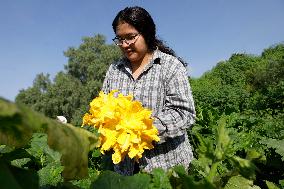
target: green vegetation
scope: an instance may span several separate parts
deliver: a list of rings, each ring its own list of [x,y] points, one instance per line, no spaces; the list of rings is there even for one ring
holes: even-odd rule
[[[239,188],[284,188],[284,114],[283,110],[284,96],[284,44],[279,44],[265,49],[261,55],[233,54],[228,60],[220,62],[211,70],[199,78],[190,79],[197,110],[197,121],[188,132],[194,151],[194,158],[188,172],[182,167],[178,166],[166,172],[160,169],[147,173],[142,172],[130,177],[121,176],[112,171],[112,166],[108,155],[102,156],[96,148],[97,138],[95,131],[90,128],[73,127],[81,125],[83,113],[88,110],[88,104],[99,92],[108,65],[119,58],[120,52],[115,46],[105,44],[104,36],[85,37],[79,48],[69,48],[65,54],[69,59],[64,72],[58,73],[52,82],[47,75],[39,74],[34,81],[33,86],[19,93],[14,104],[1,98],[0,102],[0,184],[1,188],[140,188],[150,189],[167,188],[224,188],[228,189]],[[58,115],[65,115],[71,124],[63,125],[53,119]]]
[[[105,45],[105,38],[101,35],[97,35],[93,37],[84,37],[82,43],[79,48],[69,48],[64,54],[69,60],[64,72],[59,72],[53,81],[50,80],[49,75],[39,74],[36,77],[34,81],[33,86],[25,90],[20,91],[16,98],[16,102],[24,103],[36,111],[40,112],[49,117],[54,118],[59,115],[64,115],[71,124],[76,125],[82,125],[82,115],[88,111],[88,106],[90,101],[97,96],[101,88],[102,83],[104,79],[105,73],[111,63],[120,57],[120,52],[115,45]]]

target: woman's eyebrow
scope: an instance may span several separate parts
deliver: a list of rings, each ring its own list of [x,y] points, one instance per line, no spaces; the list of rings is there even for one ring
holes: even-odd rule
[[[117,35],[115,36],[119,38],[130,37],[137,34],[138,33],[127,33],[129,34]]]

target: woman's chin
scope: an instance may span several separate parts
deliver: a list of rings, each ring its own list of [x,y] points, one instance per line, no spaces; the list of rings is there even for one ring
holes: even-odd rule
[[[138,60],[138,58],[135,54],[131,53],[127,53],[126,55],[125,53],[125,57],[131,62],[134,62]]]

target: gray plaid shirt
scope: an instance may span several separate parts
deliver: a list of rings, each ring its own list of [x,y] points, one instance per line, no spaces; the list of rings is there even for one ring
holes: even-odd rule
[[[140,76],[136,80],[132,77],[130,64],[126,57],[114,63],[110,66],[105,78],[102,90],[108,94],[111,90],[118,89],[123,95],[133,94],[135,100],[141,101],[143,107],[151,109],[154,120],[154,124],[157,128],[159,132],[160,142],[154,145],[154,149],[150,150],[145,150],[143,156],[139,161],[139,167],[146,171],[150,171],[154,168],[160,167],[166,170],[176,165],[184,165],[187,169],[193,157],[191,148],[186,131],[194,122],[195,118],[195,112],[194,103],[187,75],[187,70],[178,59],[170,55],[164,53],[158,50],[155,50],[151,61],[144,69]],[[115,171],[124,175],[132,175],[134,168],[134,161],[126,157],[124,161],[114,166]]]

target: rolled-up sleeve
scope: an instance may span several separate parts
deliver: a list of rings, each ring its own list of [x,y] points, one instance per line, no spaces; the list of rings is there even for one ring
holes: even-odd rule
[[[183,68],[176,68],[176,70],[169,78],[169,82],[166,83],[166,91],[165,104],[161,111],[155,116],[154,124],[157,128],[159,132],[160,139],[161,139],[160,143],[165,142],[167,138],[173,138],[185,134],[187,128],[188,128],[194,123],[196,115],[195,114],[195,108],[190,85],[188,79],[186,69],[182,67]]]

